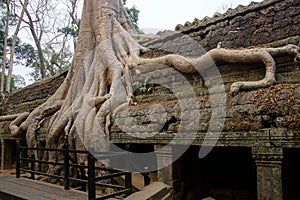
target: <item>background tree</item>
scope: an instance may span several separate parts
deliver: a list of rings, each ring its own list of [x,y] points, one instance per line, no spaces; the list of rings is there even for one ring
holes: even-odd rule
[[[76,48],[76,42],[78,37],[80,24],[80,19],[79,19],[77,14],[78,12],[78,7],[79,1],[77,0],[67,0],[66,5],[67,9],[68,7],[68,12],[70,19],[70,21],[66,27],[60,28],[57,30],[65,34],[65,36],[70,36],[71,38],[72,36],[74,49]]]
[[[23,2],[20,0],[20,4],[23,5],[22,8],[21,13],[17,22],[15,30],[12,38],[12,42],[10,50],[10,55],[8,71],[6,87],[6,92],[10,92],[10,90],[11,86],[10,81],[12,77],[13,66],[14,62],[14,57],[16,45],[18,37],[18,34],[20,30],[22,21],[24,16],[25,10],[27,9],[28,1],[29,0],[24,0],[24,2]]]
[[[24,77],[23,77],[19,75],[12,75],[10,82],[10,91],[14,91],[13,90],[22,88],[26,83]],[[7,83],[7,75],[4,75],[4,85],[8,84]],[[2,76],[2,72],[0,72],[1,77]]]
[[[61,1],[57,0],[51,1],[40,0],[24,1],[20,0],[13,3],[18,3],[16,7],[19,14],[15,14],[18,21],[15,28],[15,33],[12,41],[15,41],[18,31],[22,28],[28,32],[29,32],[34,42],[34,46],[27,44],[20,48],[25,54],[22,56],[23,62],[19,62],[32,69],[30,74],[34,82],[35,81],[61,72],[68,68],[73,55],[72,53],[76,47],[76,42],[79,32],[80,20],[77,15],[78,11],[79,0],[67,0]],[[134,7],[126,9],[133,24],[137,31],[141,33],[137,25],[139,11]],[[12,75],[14,52],[15,48],[10,48],[10,56],[9,63],[4,66],[9,67],[8,76]],[[22,27],[20,25],[22,18],[26,25]],[[23,17],[23,12],[25,12],[25,17]],[[72,40],[73,47],[70,46]],[[6,89],[9,90],[8,83]],[[24,49],[26,46],[28,50]]]
[[[13,89],[16,89],[16,87],[13,87],[14,83],[11,84],[10,81],[13,80],[16,75],[13,75],[12,72],[13,64],[18,64],[22,63],[23,59],[25,58],[24,51],[28,44],[22,43],[20,39],[17,37],[21,20],[18,20],[18,17],[16,15],[17,5],[15,1],[7,1],[5,2],[1,1],[0,6],[0,45],[0,57],[2,65],[1,76],[1,91],[9,92]],[[15,30],[13,37],[8,34],[9,30],[13,31],[14,28]],[[6,75],[6,70],[8,70],[8,75]],[[11,12],[12,9],[15,12]],[[23,81],[20,83],[24,83]],[[6,77],[9,76],[9,78]],[[24,80],[24,78],[21,79]]]
[[[77,16],[77,12],[78,0],[67,0],[67,2],[68,12],[70,16],[72,21],[71,22],[69,27],[69,25],[65,27],[59,29],[59,32],[61,32],[72,37],[73,37],[74,45],[74,50],[76,46],[76,41],[79,33],[80,21],[81,21]],[[139,34],[143,34],[143,32],[139,27],[138,25],[139,15],[140,12],[134,4],[131,8],[127,7],[125,7],[125,9],[134,27]],[[126,1],[128,0],[122,0],[123,5],[126,5]]]
[[[2,68],[1,81],[1,86],[0,84],[1,92],[5,91],[4,90],[4,83],[5,73],[7,58],[7,45],[9,29],[9,25],[10,9],[10,1],[8,0],[4,3],[5,2],[1,2],[1,14],[3,14],[5,13],[5,19],[4,24],[2,21],[2,23],[4,26],[2,24],[1,28],[5,27],[4,31],[2,32],[4,33],[3,36],[4,36],[3,39],[2,61],[2,65],[1,70]],[[4,8],[6,8],[6,12],[5,12],[3,13]]]
[[[73,10],[68,13],[64,12],[65,7],[63,7],[62,1],[58,0],[49,1],[41,0],[34,0],[30,1],[27,9],[25,9],[26,16],[24,22],[28,25],[24,28],[28,28],[35,45],[35,49],[34,53],[30,54],[31,63],[26,63],[26,67],[30,67],[34,70],[32,73],[34,80],[41,79],[55,74],[60,72],[68,66],[72,57],[71,50],[68,43],[70,39],[64,31],[60,31],[60,27],[72,27],[72,20],[70,20],[70,13],[72,12],[73,17],[76,17]],[[67,0],[73,5],[70,7],[76,9],[77,0]]]
[[[139,34],[143,34],[143,31],[139,28],[138,24],[140,9],[139,11],[135,5],[134,4],[131,8],[127,7],[125,7],[125,8],[132,23],[134,27]],[[125,4],[126,6],[126,1],[128,0],[122,0],[124,6]]]

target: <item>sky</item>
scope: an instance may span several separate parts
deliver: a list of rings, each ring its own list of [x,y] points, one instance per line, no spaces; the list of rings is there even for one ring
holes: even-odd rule
[[[200,19],[200,20],[206,16],[212,17],[215,12],[223,13],[229,8],[235,8],[240,4],[244,5],[248,5],[252,0],[205,0],[207,1],[201,0],[144,0],[127,0],[126,6],[130,7],[134,4],[140,12],[139,19],[138,23],[140,28],[145,30],[150,29],[165,29],[174,30],[177,24],[183,24],[187,21],[191,22],[196,18]],[[262,0],[253,0],[259,2]]]
[[[155,33],[160,30],[174,30],[177,24],[183,24],[187,21],[191,22],[196,18],[200,19],[200,20],[206,16],[212,17],[215,12],[223,13],[229,8],[235,8],[240,4],[244,5],[248,5],[252,0],[210,0],[206,1],[202,0],[141,0],[127,0],[126,5],[128,7],[136,6],[139,11],[140,9],[139,19],[138,23],[140,28],[146,33]],[[27,84],[31,83],[29,80],[29,75],[30,70],[27,68],[16,66],[14,70],[14,74],[18,74],[24,76]],[[259,2],[263,0],[253,0]]]

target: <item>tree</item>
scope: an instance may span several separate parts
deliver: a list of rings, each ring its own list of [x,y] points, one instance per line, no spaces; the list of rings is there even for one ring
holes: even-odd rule
[[[126,7],[125,7],[127,14],[128,12],[129,18],[130,18],[133,25],[136,31],[141,34],[143,33],[140,29],[138,25],[139,13],[140,11],[136,8],[138,7],[134,6],[130,8]]]
[[[10,82],[10,91],[21,88],[23,86],[26,84],[25,81],[24,77],[23,77],[19,75],[12,75]],[[4,85],[7,85],[7,75],[4,75]],[[0,72],[0,73],[2,77],[2,72]],[[3,90],[4,92],[4,87]]]
[[[1,92],[3,92],[4,84],[5,73],[6,63],[7,45],[9,29],[9,24],[10,8],[10,2],[9,0],[6,2],[6,6],[7,12],[6,10],[5,24],[4,41],[3,47],[2,64],[1,84],[0,83]]]
[[[59,29],[59,32],[61,32],[72,37],[73,37],[74,45],[74,50],[76,45],[76,40],[78,36],[79,32],[80,22],[81,20],[77,18],[77,12],[76,7],[77,9],[78,0],[68,0],[67,3],[68,3],[67,8],[68,6],[68,11],[72,21],[71,22],[68,26],[64,27]],[[139,16],[140,11],[137,9],[135,5],[130,8],[129,7],[125,7],[127,13],[135,29],[138,33],[143,34],[143,31],[139,28],[138,24]],[[122,0],[123,5],[126,5],[126,1],[128,0]]]
[[[231,92],[235,93],[242,89],[253,89],[272,85],[275,80],[275,63],[271,55],[291,54],[300,60],[299,48],[293,44],[280,48],[270,48],[235,50],[219,48],[210,51],[198,58],[192,59],[173,54],[153,59],[140,58],[139,54],[148,50],[141,46],[135,39],[137,33],[128,16],[120,0],[84,0],[83,13],[77,45],[73,61],[66,78],[59,88],[46,102],[35,109],[30,113],[23,113],[10,123],[10,131],[14,135],[26,134],[27,143],[29,147],[36,146],[36,131],[41,123],[46,117],[51,116],[47,134],[46,144],[47,148],[61,148],[67,139],[72,149],[96,148],[107,145],[100,139],[108,133],[109,117],[116,109],[133,101],[133,90],[130,75],[130,69],[139,69],[140,65],[150,63],[168,65],[183,73],[192,73],[197,71],[194,66],[201,70],[208,69],[211,58],[216,62],[227,62],[231,63],[240,62],[255,62],[262,61],[266,66],[266,76],[263,80],[255,82],[238,82],[231,85]],[[45,157],[50,161],[60,161],[63,157],[57,152],[48,152]],[[48,171],[55,174],[60,173],[61,168],[49,166]],[[86,157],[79,157],[77,161],[81,162]]]
[[[71,19],[71,26],[70,23],[70,14],[74,18],[76,17],[75,10],[70,10],[68,16],[63,12],[59,12],[61,11],[60,7],[62,6],[61,1],[57,0],[50,1],[38,0],[33,0],[29,2],[28,8],[22,8],[25,9],[26,16],[23,21],[28,25],[25,28],[29,29],[35,45],[34,54],[30,54],[32,62],[30,65],[27,61],[27,66],[33,68],[32,76],[34,77],[34,80],[42,79],[60,72],[70,64],[68,61],[72,58],[69,47],[68,43],[69,39],[66,33],[69,30],[59,31],[59,27],[63,27],[67,24],[69,24],[65,27],[73,27],[73,19]],[[72,3],[71,9],[75,9],[78,0],[67,0]]]
[[[17,37],[20,30],[21,25],[24,15],[26,8],[27,10],[28,0],[24,0],[24,2],[23,2],[20,0],[20,3],[23,5],[21,13],[19,17],[15,31],[13,35],[11,48],[10,55],[9,63],[7,83],[6,86],[6,92],[10,92],[10,82],[12,75],[13,70],[14,58],[15,50],[18,37]]]
[[[76,0],[69,0],[67,1],[68,13],[70,17],[71,21],[66,27],[60,28],[59,27],[58,31],[64,33],[66,37],[67,36],[71,36],[73,39],[74,50],[75,48],[76,50],[76,43],[79,32],[80,23],[80,19],[78,19],[77,14],[77,10],[78,2],[80,1]]]
[[[143,33],[140,29],[138,25],[139,13],[141,12],[136,8],[135,4],[134,6],[130,8],[126,7],[125,8],[128,15],[136,31],[141,34]],[[128,0],[122,0],[124,6],[125,4],[126,6],[126,1]]]
[[[24,13],[24,9],[18,17],[17,14],[18,6],[16,1],[8,1],[4,2],[2,1],[0,5],[0,38],[1,45],[0,48],[0,56],[2,61],[1,80],[1,91],[11,92],[10,91],[17,88],[11,86],[15,84],[10,82],[16,77],[13,73],[13,64],[20,64],[27,58],[28,52],[27,48],[32,46],[28,44],[23,43],[18,37],[18,33],[21,28],[22,16]],[[12,36],[8,34],[9,31],[14,33]],[[25,0],[24,3],[28,3],[28,0]],[[20,83],[24,83],[25,86],[25,82],[21,81]],[[29,64],[29,60],[25,61]],[[9,73],[6,76],[6,71]],[[9,78],[5,77],[8,76]],[[19,2],[22,3],[22,1]],[[21,79],[24,80],[24,78]],[[20,85],[17,86],[20,87]]]
[[[15,89],[19,89],[23,87],[26,83],[24,77],[23,77],[20,75],[12,75],[12,79],[11,83],[12,81],[12,86],[11,91]]]

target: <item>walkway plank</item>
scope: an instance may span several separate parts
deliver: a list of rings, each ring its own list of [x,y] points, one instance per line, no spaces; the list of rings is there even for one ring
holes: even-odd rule
[[[87,193],[75,190],[64,190],[62,186],[47,183],[40,181],[36,181],[24,178],[20,178],[18,179],[13,176],[4,176],[0,175],[0,192],[1,192],[25,199],[32,200],[84,200],[88,198],[88,194]]]

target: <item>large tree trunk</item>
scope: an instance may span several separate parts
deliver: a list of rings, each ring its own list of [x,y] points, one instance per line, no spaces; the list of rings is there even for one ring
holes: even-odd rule
[[[85,0],[81,25],[75,54],[71,67],[65,80],[53,96],[27,116],[26,112],[15,119],[10,126],[13,134],[18,134],[26,132],[27,144],[32,147],[36,145],[35,134],[40,122],[47,116],[52,116],[48,129],[46,144],[48,148],[61,148],[67,137],[71,148],[78,149],[86,149],[90,148],[103,149],[107,145],[104,139],[108,133],[107,124],[108,116],[118,107],[131,101],[132,95],[132,86],[129,70],[138,68],[140,64],[155,63],[164,64],[176,68],[179,72],[190,73],[195,72],[195,67],[202,70],[209,67],[210,60],[230,62],[255,62],[262,61],[266,65],[267,71],[265,79],[257,82],[241,82],[233,84],[231,92],[236,92],[240,89],[252,89],[269,86],[274,83],[275,65],[272,55],[280,53],[286,53],[296,55],[299,59],[299,47],[291,45],[276,49],[260,49],[230,50],[219,48],[208,52],[202,57],[195,59],[189,59],[176,55],[170,55],[155,59],[139,59],[139,53],[144,49],[134,38],[136,33],[128,17],[120,0]],[[50,151],[47,157],[51,162],[63,159],[60,155]],[[58,174],[59,168],[50,167],[49,172]]]
[[[76,50],[72,64],[68,74],[64,82],[52,97],[46,102],[34,110],[20,126],[15,126],[11,133],[16,134],[26,131],[26,135],[28,146],[35,146],[35,132],[38,126],[39,122],[47,116],[52,115],[46,141],[47,147],[52,148],[60,148],[64,143],[66,134],[70,141],[71,148],[80,149],[99,146],[102,142],[97,139],[99,134],[104,135],[106,116],[115,108],[127,101],[127,97],[133,95],[127,93],[127,86],[124,82],[123,74],[125,73],[125,67],[130,53],[139,53],[142,47],[134,40],[131,34],[137,34],[133,28],[120,0],[86,0],[84,3],[82,20]],[[49,152],[49,160],[52,161],[58,160],[59,155]],[[55,173],[59,169],[49,169]]]

